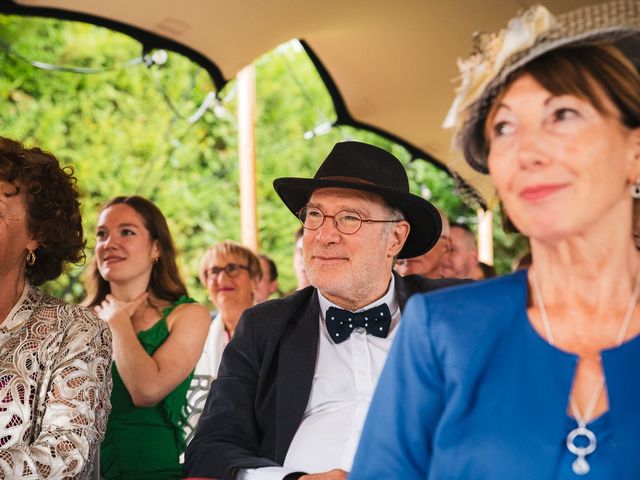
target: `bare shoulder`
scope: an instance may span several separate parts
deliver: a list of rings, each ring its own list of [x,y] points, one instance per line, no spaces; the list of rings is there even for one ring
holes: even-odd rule
[[[197,328],[208,329],[210,322],[210,315],[208,310],[203,305],[196,303],[185,303],[176,307],[169,315],[166,320],[168,328],[170,330],[178,326],[187,325],[191,328]]]

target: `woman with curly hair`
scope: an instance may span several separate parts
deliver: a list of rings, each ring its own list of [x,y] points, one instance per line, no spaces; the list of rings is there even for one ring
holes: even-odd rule
[[[109,327],[113,335],[113,377],[112,412],[101,448],[101,476],[106,479],[175,479],[183,477],[179,458],[185,447],[183,428],[186,420],[186,396],[194,368],[202,352],[210,321],[207,310],[188,297],[186,288],[179,275],[176,260],[176,253],[166,221],[160,210],[151,202],[139,196],[115,197],[102,208],[97,225],[95,255],[87,275],[88,304]]]
[[[88,310],[45,295],[36,286],[58,277],[68,262],[77,263],[83,260],[84,239],[75,178],[71,169],[61,167],[54,156],[37,148],[28,149],[12,140],[0,137],[0,478],[84,478],[89,470],[96,448],[103,437],[110,407],[111,378],[109,372],[111,361],[111,336],[107,327]]]

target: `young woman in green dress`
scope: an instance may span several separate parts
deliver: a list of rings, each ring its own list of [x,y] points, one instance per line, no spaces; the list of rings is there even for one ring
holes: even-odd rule
[[[209,326],[208,310],[191,300],[179,275],[175,259],[176,254],[165,218],[154,204],[139,196],[113,198],[100,212],[96,234],[95,255],[86,279],[88,295],[86,303],[108,324],[113,336],[113,375],[112,410],[101,447],[101,476],[106,479],[152,479],[156,480],[182,478],[182,469],[179,458],[184,449],[183,427],[186,416],[186,395],[194,368],[201,354]]]

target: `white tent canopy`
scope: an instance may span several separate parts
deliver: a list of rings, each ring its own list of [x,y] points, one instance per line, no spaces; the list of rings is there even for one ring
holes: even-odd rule
[[[440,127],[454,95],[452,79],[457,76],[456,59],[467,56],[471,48],[472,34],[476,31],[494,31],[505,26],[508,19],[534,2],[510,0],[373,0],[325,0],[321,2],[294,0],[159,0],[148,1],[105,0],[16,0],[0,6],[0,11],[87,21],[123,31],[139,39],[149,48],[159,47],[177,50],[192,57],[210,71],[218,88],[245,66],[280,44],[294,38],[300,39],[318,68],[333,98],[339,123],[355,125],[379,132],[406,146],[413,154],[456,171],[491,204],[494,194],[489,180],[450,156],[450,133]],[[593,2],[582,0],[553,0],[545,5],[556,14]]]

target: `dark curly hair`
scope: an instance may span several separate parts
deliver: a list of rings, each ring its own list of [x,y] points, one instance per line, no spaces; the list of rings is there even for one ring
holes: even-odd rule
[[[33,265],[26,264],[25,276],[34,285],[39,285],[46,281],[55,279],[63,272],[67,263],[81,263],[85,258],[84,251],[85,243],[80,210],[79,195],[73,170],[71,166],[62,167],[53,155],[38,148],[27,148],[20,143],[0,136],[0,180],[11,184],[17,189],[17,194],[24,193],[26,208],[26,222],[29,232],[38,243],[35,253],[36,259]]]
[[[172,302],[176,301],[182,296],[187,294],[187,290],[180,276],[176,261],[177,253],[165,217],[157,206],[150,201],[140,196],[119,196],[112,199],[102,206],[100,213],[113,205],[124,204],[132,208],[142,219],[151,239],[157,241],[160,252],[157,262],[153,264],[150,281],[147,291],[158,298]],[[87,292],[87,296],[83,302],[84,306],[93,307],[101,303],[111,291],[109,282],[102,277],[98,269],[96,256],[94,255],[84,276],[85,285]]]

